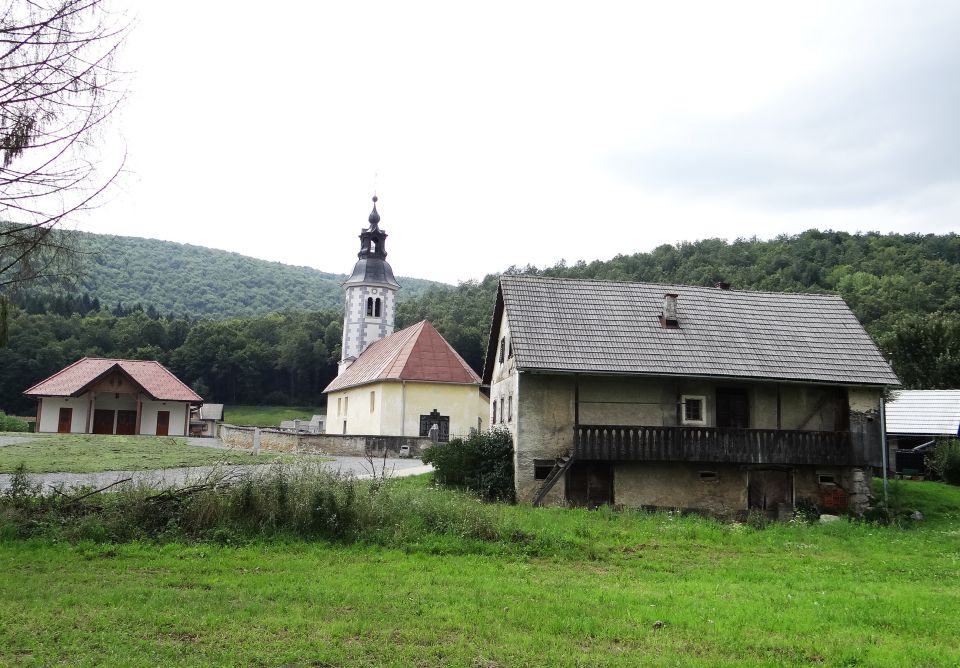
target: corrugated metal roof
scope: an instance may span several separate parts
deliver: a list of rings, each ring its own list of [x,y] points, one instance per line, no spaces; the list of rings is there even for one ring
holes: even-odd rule
[[[736,377],[850,384],[895,385],[900,383],[876,346],[842,299],[837,295],[757,292],[678,285],[550,278],[537,276],[503,275],[499,288],[507,313],[517,365],[519,369],[562,372]],[[677,294],[678,328],[665,328],[660,322],[665,294]]]
[[[892,393],[892,399],[886,403],[886,431],[892,434],[942,435],[960,435],[960,390],[902,390]]]
[[[29,396],[75,396],[83,393],[94,382],[116,368],[123,371],[149,395],[156,400],[202,402],[202,398],[192,390],[159,362],[136,360],[91,358],[84,357],[23,392]]]
[[[350,366],[327,386],[324,393],[384,380],[416,380],[428,382],[439,382],[469,384],[480,384],[480,378],[428,321],[424,320],[417,324],[397,332],[368,346]]]

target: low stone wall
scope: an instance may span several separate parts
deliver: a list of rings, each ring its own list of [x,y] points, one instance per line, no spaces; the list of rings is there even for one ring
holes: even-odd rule
[[[430,439],[418,437],[348,435],[295,433],[276,429],[265,428],[260,430],[260,451],[306,454],[320,454],[346,456],[398,456],[402,445],[410,446],[411,456],[418,458],[425,449],[431,445]],[[220,424],[220,439],[227,447],[252,450],[255,427],[250,427]]]

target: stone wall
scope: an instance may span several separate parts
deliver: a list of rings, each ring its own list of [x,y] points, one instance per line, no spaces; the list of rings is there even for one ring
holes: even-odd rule
[[[261,451],[270,452],[283,452],[303,454],[320,454],[346,456],[390,456],[398,456],[402,445],[410,446],[411,456],[418,458],[425,449],[431,445],[430,438],[387,436],[375,436],[323,434],[298,434],[277,429],[260,429],[261,436],[260,445]],[[224,445],[232,448],[249,449],[253,448],[254,432],[255,428],[222,424],[220,428],[220,438]]]

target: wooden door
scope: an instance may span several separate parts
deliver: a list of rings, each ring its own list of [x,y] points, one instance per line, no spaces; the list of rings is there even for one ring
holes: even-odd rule
[[[72,428],[72,407],[62,407],[59,409],[58,424],[58,433],[70,433]]]
[[[114,434],[114,423],[115,411],[106,409],[94,409],[93,434]]]
[[[596,508],[602,505],[612,505],[614,501],[613,486],[613,472],[611,464],[595,462],[574,462],[569,471],[567,481],[567,500],[571,505],[581,507]]]
[[[750,428],[749,403],[749,397],[747,389],[727,388],[718,388],[716,396],[716,426],[723,428]]]
[[[158,411],[157,418],[156,435],[161,436],[167,436],[169,432],[169,425],[170,411]]]
[[[134,435],[136,432],[136,420],[137,412],[134,410],[119,410],[117,413],[117,418],[116,433],[119,435]]]
[[[750,470],[749,475],[748,493],[749,503],[749,508],[774,514],[780,504],[793,504],[793,475],[791,471],[781,470]]]

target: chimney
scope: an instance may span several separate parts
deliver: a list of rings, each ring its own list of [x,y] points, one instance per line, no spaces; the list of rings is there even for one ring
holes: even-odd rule
[[[730,283],[720,281],[722,282],[718,282],[714,284],[717,289],[724,290],[729,290],[730,288]]]
[[[667,293],[664,298],[663,312],[661,322],[664,327],[671,328],[675,328],[679,327],[677,312],[677,294]]]

